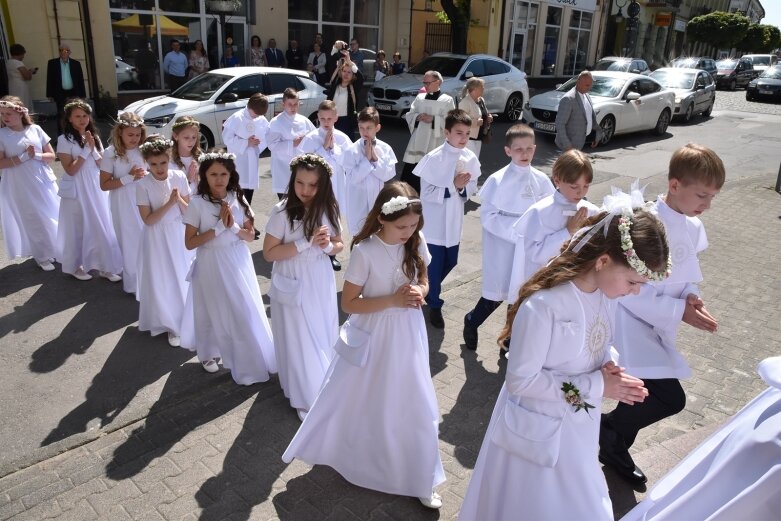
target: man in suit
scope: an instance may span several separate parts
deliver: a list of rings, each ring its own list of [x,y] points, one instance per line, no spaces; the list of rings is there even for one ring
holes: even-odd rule
[[[82,68],[80,63],[70,57],[71,49],[67,43],[60,43],[59,48],[59,57],[48,61],[47,72],[47,81],[46,96],[55,102],[57,110],[57,123],[58,133],[62,133],[62,124],[61,120],[64,114],[64,106],[67,100],[72,97],[86,98],[86,93]]]
[[[284,54],[277,48],[275,39],[268,39],[267,47],[265,50],[266,64],[270,67],[284,67],[286,66]]]
[[[592,102],[588,94],[593,84],[593,78],[590,72],[584,71],[579,74],[575,87],[561,98],[555,121],[557,135],[555,139],[556,146],[565,151],[574,148],[579,150],[583,148],[586,140],[590,140],[592,148],[596,147],[602,138],[602,130],[598,124]]]

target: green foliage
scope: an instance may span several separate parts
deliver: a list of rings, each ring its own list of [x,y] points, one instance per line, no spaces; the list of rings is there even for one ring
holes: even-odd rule
[[[435,13],[435,15],[439,23],[449,24],[451,23],[450,19],[447,14],[443,11],[439,11]]]
[[[749,19],[742,14],[717,11],[691,19],[687,25],[687,34],[692,40],[711,45],[717,48],[733,48],[745,37],[751,23]]]
[[[745,36],[735,47],[746,52],[761,53],[769,53],[781,45],[781,31],[776,27],[771,25],[757,24],[751,24],[748,29]]]
[[[765,52],[771,52],[776,49],[781,47],[781,31],[778,26],[768,25],[762,25],[762,27],[766,29],[767,37]]]

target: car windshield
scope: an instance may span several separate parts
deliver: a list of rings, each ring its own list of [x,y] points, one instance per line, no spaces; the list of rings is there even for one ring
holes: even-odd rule
[[[738,62],[737,60],[723,60],[716,62],[717,69],[720,70],[731,70],[735,69]]]
[[[618,96],[625,82],[625,79],[615,78],[594,76],[593,79],[593,85],[588,95],[592,96],[612,98]],[[556,91],[563,92],[567,92],[574,87],[577,81],[577,77],[573,77],[565,83],[557,88]]]
[[[622,71],[626,72],[629,68],[631,62],[624,60],[601,60],[595,66],[594,70],[603,71]]]
[[[412,74],[417,74],[424,75],[428,70],[438,71],[444,77],[456,77],[467,59],[442,56],[430,56],[417,63],[414,67],[410,68],[408,72]]]
[[[672,66],[676,68],[696,68],[697,61],[693,59],[677,59],[672,62]]]
[[[771,67],[766,70],[762,73],[760,77],[763,78],[777,79],[781,79],[781,67]]]
[[[196,101],[205,101],[212,97],[216,91],[220,89],[224,84],[233,78],[232,76],[212,73],[206,73],[190,81],[169,95],[172,97]]]
[[[651,77],[667,88],[676,89],[692,89],[695,79],[695,73],[688,73],[668,71],[657,71],[652,72]]]
[[[770,65],[770,57],[768,56],[751,56],[750,59],[753,65],[768,66]]]

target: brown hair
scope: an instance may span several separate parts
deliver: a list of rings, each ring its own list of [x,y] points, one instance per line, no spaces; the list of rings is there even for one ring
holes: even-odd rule
[[[243,208],[246,219],[254,224],[254,218],[248,204],[245,199],[239,183],[239,175],[236,169],[234,160],[221,157],[206,159],[199,165],[199,181],[197,193],[204,199],[218,206],[222,204],[221,200],[214,197],[211,193],[206,174],[209,168],[213,163],[217,162],[223,165],[229,173],[229,179],[227,187],[227,193],[234,193],[241,207]],[[219,149],[217,153],[227,154],[224,149]]]
[[[299,99],[299,96],[297,91],[291,87],[289,87],[284,90],[282,98],[283,102],[289,99]]]
[[[78,98],[69,98],[64,106],[64,112],[62,122],[63,133],[66,138],[76,143],[83,149],[86,145],[86,139],[73,126],[69,119],[75,110],[81,110],[87,114],[89,118],[89,122],[84,130],[93,133],[97,150],[102,152],[103,146],[99,134],[92,117],[92,108],[85,100]]]
[[[372,122],[376,125],[380,125],[380,115],[376,108],[368,106],[363,109],[359,113],[357,118],[358,122]]]
[[[446,117],[445,124],[445,129],[449,131],[456,125],[459,124],[465,125],[471,127],[472,123],[472,119],[469,114],[464,111],[460,109],[453,109],[448,112]]]
[[[574,183],[578,181],[581,176],[585,176],[588,183],[593,182],[593,169],[588,156],[582,151],[575,149],[570,149],[559,156],[554,163],[552,170],[552,177],[562,183]]]
[[[167,140],[162,134],[157,133],[148,135],[143,143],[139,147],[142,156],[145,161],[152,157],[165,155],[168,159],[171,148],[171,141]]]
[[[1,101],[4,101],[18,105],[21,108],[27,108],[19,97],[11,95],[7,95],[0,98]],[[29,126],[33,124],[32,120],[28,112],[16,111],[21,114],[21,118],[22,124],[25,127]],[[5,126],[0,120],[0,128]]]
[[[512,126],[508,129],[505,135],[505,146],[510,147],[515,139],[526,138],[530,138],[535,141],[535,134],[533,129],[529,126],[523,123],[519,123]]]
[[[115,150],[115,156],[119,158],[125,158],[126,152],[125,146],[122,140],[122,133],[125,128],[134,127],[140,128],[141,134],[139,143],[145,142],[146,138],[146,128],[143,119],[135,113],[129,112],[123,112],[119,116],[117,121],[112,130],[111,137],[111,141]]]
[[[511,335],[514,320],[522,302],[538,291],[551,288],[572,280],[581,274],[591,270],[600,256],[607,253],[614,262],[629,267],[621,243],[621,234],[618,228],[619,219],[616,215],[607,227],[607,234],[600,231],[594,234],[577,253],[569,248],[572,240],[577,241],[583,236],[578,234],[562,245],[561,253],[533,275],[521,288],[515,303],[509,309],[506,323],[497,341],[501,346]],[[633,214],[629,231],[636,255],[645,262],[649,270],[658,271],[665,269],[669,253],[669,249],[663,224],[655,217],[646,211],[637,209]],[[608,213],[602,212],[588,219],[586,226],[590,227],[601,221]]]
[[[397,181],[386,184],[377,197],[373,206],[367,216],[361,231],[355,235],[351,245],[351,249],[364,240],[377,233],[383,227],[379,220],[381,218],[385,221],[393,222],[406,215],[413,214],[420,216],[417,228],[404,245],[405,251],[402,267],[404,274],[411,280],[417,279],[420,283],[424,283],[428,280],[426,266],[419,252],[419,248],[422,240],[419,232],[423,227],[424,222],[421,202],[418,198],[418,193],[406,182]],[[381,213],[382,206],[396,196],[402,196],[416,200],[410,203],[403,209],[387,215]]]
[[[324,100],[319,104],[318,109],[318,111],[337,111],[337,107],[335,102],[332,100],[330,100],[326,99],[328,100]]]
[[[685,185],[698,182],[721,189],[725,181],[725,168],[723,162],[713,150],[705,146],[693,143],[689,143],[675,151],[672,156],[669,165],[668,180],[676,179]]]
[[[291,228],[295,227],[295,221],[300,221],[303,227],[304,234],[307,240],[311,240],[315,233],[317,228],[322,225],[322,217],[324,213],[330,222],[333,229],[339,229],[339,207],[333,192],[331,177],[333,172],[326,160],[315,154],[302,154],[295,157],[291,162],[291,174],[288,186],[285,209]],[[295,193],[295,184],[298,172],[304,170],[318,173],[317,190],[308,209]]]
[[[181,116],[176,119],[172,131],[171,140],[175,143],[171,150],[171,156],[172,160],[179,168],[184,169],[185,167],[178,149],[178,145],[177,136],[183,129],[193,127],[199,132],[198,140],[197,138],[195,144],[191,150],[191,156],[195,162],[203,152],[200,146],[200,124],[196,119],[191,116]]]
[[[268,98],[264,95],[260,93],[255,93],[250,96],[247,104],[247,108],[251,110],[258,116],[265,115],[268,109],[269,103]]]

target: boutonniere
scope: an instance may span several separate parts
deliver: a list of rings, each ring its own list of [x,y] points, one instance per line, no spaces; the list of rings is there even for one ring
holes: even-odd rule
[[[564,400],[570,405],[575,408],[575,413],[581,410],[585,410],[590,417],[589,409],[595,408],[594,406],[584,400],[583,399],[578,388],[570,382],[564,382],[561,389],[564,394]]]

